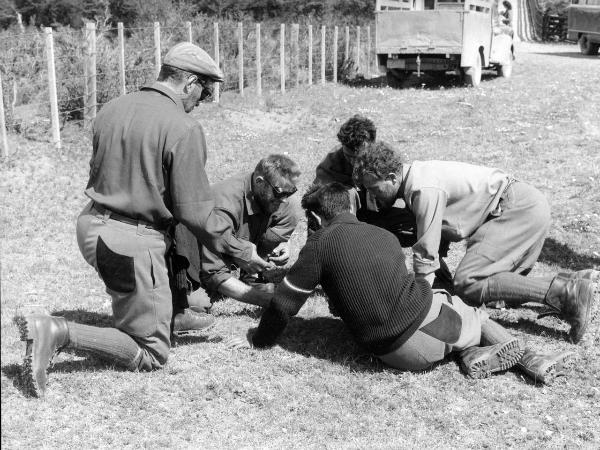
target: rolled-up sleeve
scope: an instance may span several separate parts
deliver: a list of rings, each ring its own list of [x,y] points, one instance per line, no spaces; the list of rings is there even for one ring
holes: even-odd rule
[[[442,228],[442,224],[447,202],[447,195],[443,190],[432,188],[425,188],[413,193],[411,201],[411,208],[415,215],[417,228],[417,242],[412,246],[413,254],[413,269],[415,273],[426,275],[431,273],[439,268],[439,259],[438,255],[441,237]]]
[[[206,159],[206,144],[204,134],[200,126],[191,127],[186,134],[177,142],[171,150],[172,157],[169,175],[170,190],[173,216],[193,233],[201,243],[215,253],[223,253],[246,262],[251,260],[252,248],[250,243],[240,240],[234,236],[229,222],[215,212],[214,208],[215,204],[213,194],[204,168]]]

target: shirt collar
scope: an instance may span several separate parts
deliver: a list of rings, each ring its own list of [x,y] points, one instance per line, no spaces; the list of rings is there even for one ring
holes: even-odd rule
[[[245,176],[244,183],[244,193],[246,208],[249,216],[262,213],[260,205],[256,200],[253,193],[252,188],[252,182],[253,172],[251,172]]]
[[[184,110],[183,104],[181,99],[174,91],[163,84],[158,82],[155,82],[151,85],[142,86],[141,90],[151,90],[156,91],[172,100],[181,110]]]
[[[330,226],[334,224],[345,223],[358,223],[358,220],[355,215],[350,212],[344,212],[337,215],[330,221],[329,226]]]

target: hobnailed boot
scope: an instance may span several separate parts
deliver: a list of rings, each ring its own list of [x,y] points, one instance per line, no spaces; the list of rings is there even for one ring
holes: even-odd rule
[[[471,347],[464,350],[460,353],[460,363],[462,368],[469,377],[476,379],[487,378],[493,373],[507,370],[515,365],[521,358],[524,352],[518,339],[512,339],[507,341],[493,345],[484,347]]]
[[[189,309],[185,309],[174,316],[172,333],[176,336],[181,336],[193,334],[203,331],[205,331],[214,324],[215,320],[213,316],[209,314],[193,311]]]
[[[56,317],[40,314],[21,316],[14,319],[19,329],[21,340],[26,342],[26,351],[23,363],[22,374],[24,385],[33,396],[40,397],[45,396],[48,379],[47,370],[56,354],[69,343],[69,331],[66,319],[62,317]]]
[[[537,317],[540,318],[549,315],[556,315],[568,322],[571,326],[570,335],[572,342],[577,343],[581,340],[586,330],[589,323],[592,306],[593,296],[593,283],[590,274],[590,279],[578,278],[579,271],[575,274],[563,273],[559,273],[552,281],[543,303],[549,306],[548,311],[544,312]]]
[[[566,351],[558,353],[552,354],[536,353],[528,349],[516,366],[535,382],[540,382],[546,384],[551,384],[557,376],[565,375],[564,364],[569,357],[575,352]]]

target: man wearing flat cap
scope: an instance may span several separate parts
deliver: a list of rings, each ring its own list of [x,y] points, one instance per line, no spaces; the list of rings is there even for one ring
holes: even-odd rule
[[[91,353],[132,370],[151,370],[161,368],[166,362],[169,354],[171,329],[206,326],[206,319],[189,311],[176,315],[172,323],[172,301],[165,255],[171,240],[169,231],[177,222],[185,225],[207,249],[230,256],[241,268],[250,273],[260,272],[271,265],[259,257],[253,244],[235,238],[230,223],[214,212],[214,200],[204,168],[207,155],[206,141],[201,125],[187,114],[211,95],[214,83],[223,81],[223,74],[213,59],[199,47],[189,43],[180,43],[172,48],[165,57],[157,81],[152,85],[113,100],[102,107],[93,125],[93,151],[90,163],[89,181],[85,193],[91,199],[77,220],[77,240],[84,259],[96,269],[112,299],[114,328],[102,328],[68,322],[64,318],[45,315],[29,315],[20,322],[21,339],[28,342],[23,373],[33,395],[44,396],[47,382],[47,369],[54,354],[64,347]]]

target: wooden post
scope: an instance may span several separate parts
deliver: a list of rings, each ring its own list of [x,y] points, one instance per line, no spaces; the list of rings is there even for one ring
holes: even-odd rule
[[[360,26],[356,26],[356,66],[357,74],[360,70],[360,56],[361,38],[360,33],[361,35],[361,30]]]
[[[125,60],[124,37],[124,30],[123,23],[119,21],[118,26],[118,31],[119,53],[119,67],[121,87],[121,94],[124,95],[126,94],[126,88],[125,65]]]
[[[348,61],[349,57],[349,45],[350,41],[349,26],[346,26],[345,29],[345,45],[344,62]]]
[[[214,59],[218,67],[220,67],[220,61],[219,38],[219,25],[217,21],[213,25],[213,30],[214,52]],[[220,83],[216,83],[214,93],[214,101],[218,103],[220,99]]]
[[[285,24],[281,24],[280,31],[280,79],[281,93],[285,93]]]
[[[292,45],[293,69],[292,69],[295,73],[295,86],[299,87],[300,83],[299,56],[299,24],[292,24],[292,32],[291,37]]]
[[[261,51],[261,24],[257,22],[256,27],[256,61],[257,83],[257,95],[260,96],[262,95],[262,74]]]
[[[326,78],[325,74],[326,56],[326,27],[323,25],[321,28],[321,84],[325,84]]]
[[[154,22],[154,49],[155,69],[155,73],[156,79],[160,71],[161,61],[161,45],[160,26],[160,22]]]
[[[86,53],[85,76],[86,81],[85,86],[84,111],[84,120],[88,125],[96,116],[97,103],[96,68],[96,28],[95,23],[89,21],[86,25]]]
[[[3,95],[3,91],[1,75],[1,70],[0,73],[0,126],[1,142],[2,146],[0,150],[0,157],[7,157],[9,154],[7,132],[6,127]]]
[[[243,42],[243,23],[239,21],[238,26],[238,86],[239,92],[243,97],[244,89],[244,65]]]
[[[188,41],[191,43],[193,43],[193,36],[192,25],[191,21],[186,21],[186,26],[188,33]]]
[[[371,63],[372,65],[371,56],[372,46],[371,37],[371,33],[370,26],[367,26],[366,30],[367,34],[367,61],[366,74],[367,78],[370,78],[371,70]]]
[[[19,13],[17,13],[17,20],[19,28],[21,34],[25,33],[25,28],[23,24],[22,17],[23,16]]]
[[[51,111],[51,122],[53,141],[57,149],[61,149],[59,116],[58,107],[56,81],[54,58],[53,36],[51,27],[47,27],[44,29],[46,40],[46,50],[48,70],[48,79],[49,95]],[[94,57],[95,55],[95,39],[94,41]],[[94,26],[94,37],[95,35],[95,24],[91,24]],[[94,90],[94,98],[95,96],[95,88]]]
[[[309,24],[308,27],[308,84],[312,86],[313,80],[313,31],[312,24]]]
[[[333,82],[337,84],[338,78],[337,80],[338,64],[338,26],[334,27],[333,49]]]

